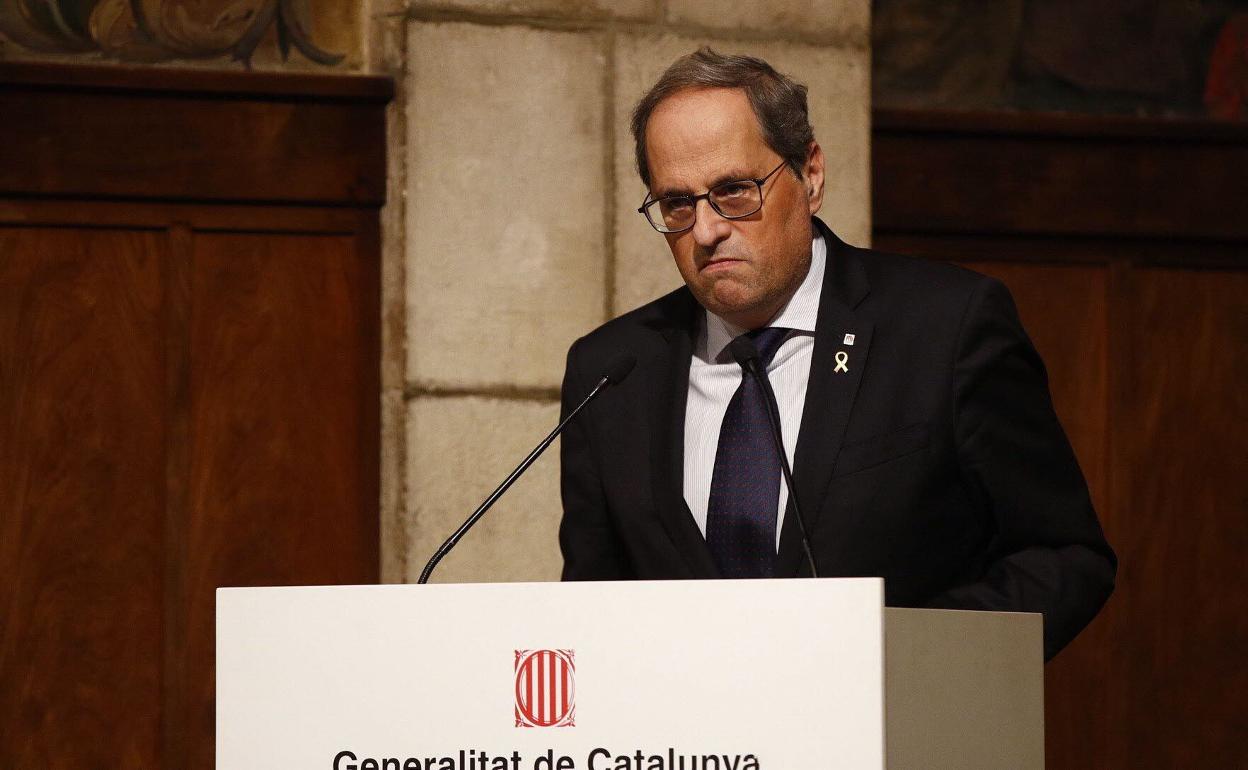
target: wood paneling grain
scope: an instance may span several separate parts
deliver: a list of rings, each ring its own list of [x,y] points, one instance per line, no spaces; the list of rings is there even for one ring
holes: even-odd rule
[[[292,95],[276,88],[266,94],[255,82],[281,83],[217,74],[225,89],[232,81],[244,93],[196,92],[179,83],[183,73],[165,71],[163,91],[125,85],[126,71],[116,72],[112,89],[64,81],[48,85],[34,76],[38,68],[0,64],[0,115],[5,116],[0,153],[0,195],[44,196],[164,200],[382,204],[385,190],[385,103],[371,94],[377,78],[320,78],[340,81],[339,92],[357,86],[362,98],[314,98],[309,94]]]
[[[185,603],[188,567],[185,555],[189,552],[187,537],[189,475],[191,468],[190,443],[190,312],[193,305],[190,276],[192,231],[185,222],[174,220],[168,231],[170,257],[166,273],[163,327],[166,356],[164,420],[166,427],[165,478],[166,490],[163,587],[165,600],[164,607],[162,689],[162,767],[166,770],[180,770],[187,767],[190,740],[188,694],[192,686],[184,653],[187,642],[187,615]]]
[[[1063,263],[992,261],[962,261],[965,266],[1001,279],[1013,293],[1021,318],[1048,369],[1054,407],[1070,439],[1088,483],[1094,503],[1112,545],[1118,532],[1109,526],[1114,507],[1111,503],[1109,409],[1110,392],[1109,349],[1110,268],[1087,260]],[[1075,641],[1046,667],[1046,731],[1050,745],[1061,747],[1078,740],[1083,757],[1113,754],[1110,743],[1120,740],[1119,732],[1086,729],[1087,713],[1096,713],[1101,720],[1126,716],[1125,704],[1112,692],[1118,662],[1112,659],[1112,636],[1123,629],[1116,596],[1111,598],[1103,611]],[[1050,767],[1071,767],[1070,758],[1049,753]]]
[[[256,232],[350,235],[375,222],[376,214],[366,209],[268,205],[205,205],[178,203],[150,202],[139,204],[129,202],[91,201],[89,205],[71,205],[59,200],[24,199],[16,200],[0,198],[0,223],[65,227],[102,227],[167,230],[173,223],[182,223],[197,231]]]
[[[224,585],[370,583],[378,580],[380,252],[377,209],[384,192],[384,111],[393,87],[387,79],[214,73],[0,64],[0,575],[0,768],[114,767],[213,768],[214,589]]]
[[[343,237],[198,233],[193,240],[190,289],[196,300],[191,317],[190,451],[194,459],[189,488],[187,548],[187,662],[192,689],[189,707],[194,746],[203,753],[190,761],[192,767],[211,767],[215,588],[225,585],[351,584],[374,582],[378,579],[375,445],[379,438],[361,431],[361,424],[374,425],[379,393],[373,336],[360,331],[376,322],[362,317],[377,308],[364,300],[376,291],[355,252],[353,239]]]
[[[933,116],[898,111],[877,114],[872,149],[875,180],[871,190],[877,232],[1064,234],[1200,238],[1239,240],[1248,238],[1248,220],[1239,214],[1248,191],[1248,126],[1197,122],[1100,120],[1021,116],[1013,120],[995,116],[953,113]]]
[[[0,615],[0,767],[13,768],[149,767],[158,765],[160,713],[164,478],[162,275],[166,245],[158,233],[0,227]]]
[[[1085,470],[1107,538],[1119,556],[1118,588],[1097,619],[1046,668],[1046,753],[1049,768],[1248,767],[1248,722],[1241,698],[1248,685],[1241,659],[1248,640],[1248,583],[1239,564],[1248,545],[1248,439],[1242,427],[1248,423],[1248,221],[1241,217],[1248,132],[1242,124],[1039,116],[877,112],[874,166],[877,247],[955,261],[1002,277],[1014,292],[1024,321],[1048,365],[1054,402]]]
[[[985,235],[964,233],[930,234],[877,231],[874,242],[876,248],[903,254],[914,254],[955,261],[977,261],[1034,262],[1053,264],[1088,263],[1098,264],[1125,263],[1129,266],[1170,266],[1194,268],[1240,268],[1248,264],[1248,251],[1243,242],[1175,239],[1105,238],[1019,233]]]
[[[1130,356],[1135,384],[1126,411],[1127,458],[1130,482],[1129,526],[1118,526],[1121,549],[1134,557],[1119,579],[1118,600],[1124,615],[1122,632],[1131,634],[1131,649],[1122,686],[1126,687],[1128,762],[1132,767],[1248,767],[1248,709],[1243,708],[1248,678],[1243,656],[1248,647],[1248,579],[1243,560],[1248,552],[1248,455],[1244,433],[1248,415],[1248,274],[1242,271],[1195,271],[1147,269],[1133,275],[1132,311],[1139,321],[1132,329]]]
[[[0,64],[0,84],[80,92],[118,93],[147,93],[154,96],[209,95],[225,99],[240,97],[386,104],[394,97],[394,84],[388,77],[352,75],[248,71],[231,71],[161,67],[71,64],[7,61]]]

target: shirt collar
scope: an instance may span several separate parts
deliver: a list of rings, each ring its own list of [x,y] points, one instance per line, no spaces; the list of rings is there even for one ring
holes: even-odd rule
[[[781,310],[767,325],[794,329],[811,334],[815,332],[818,310],[826,264],[826,243],[821,234],[816,233],[812,241],[812,251],[810,267],[801,285]],[[716,362],[733,339],[747,331],[732,324],[709,311],[704,311],[704,331],[701,348],[703,360],[709,363]]]

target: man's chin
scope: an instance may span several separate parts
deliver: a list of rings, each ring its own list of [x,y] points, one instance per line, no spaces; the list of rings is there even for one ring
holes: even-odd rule
[[[721,280],[706,293],[695,293],[701,305],[712,313],[738,326],[743,326],[742,319],[749,319],[760,313],[762,303],[758,297],[745,291],[739,286],[724,286]]]

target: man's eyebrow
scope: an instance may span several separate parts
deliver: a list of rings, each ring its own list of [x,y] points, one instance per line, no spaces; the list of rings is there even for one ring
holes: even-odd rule
[[[751,180],[755,178],[751,172],[738,169],[720,175],[709,183],[708,189],[727,183],[732,182]]]
[[[751,172],[739,169],[735,169],[718,175],[710,182],[705,190],[727,183],[755,179]],[[680,196],[690,196],[695,193],[692,189],[685,187],[660,188],[654,195],[655,199]]]

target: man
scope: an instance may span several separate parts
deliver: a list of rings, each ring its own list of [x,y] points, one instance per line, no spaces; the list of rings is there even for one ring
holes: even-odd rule
[[[633,124],[639,172],[650,192],[640,210],[665,238],[686,286],[597,329],[571,346],[563,388],[564,413],[588,392],[609,361],[623,350],[637,356],[637,369],[569,426],[562,439],[563,551],[565,580],[809,576],[794,507],[783,484],[761,389],[733,358],[732,340],[743,335],[756,347],[776,392],[785,453],[791,458],[798,502],[820,577],[883,576],[888,605],[1043,612],[1046,658],[1051,658],[1093,618],[1112,590],[1117,560],[1102,534],[1077,462],[1052,409],[1043,367],[1002,284],[958,267],[850,248],[817,219],[825,185],[824,157],[807,121],[805,89],[756,58],[720,55],[706,48],[675,62],[636,107]]]

